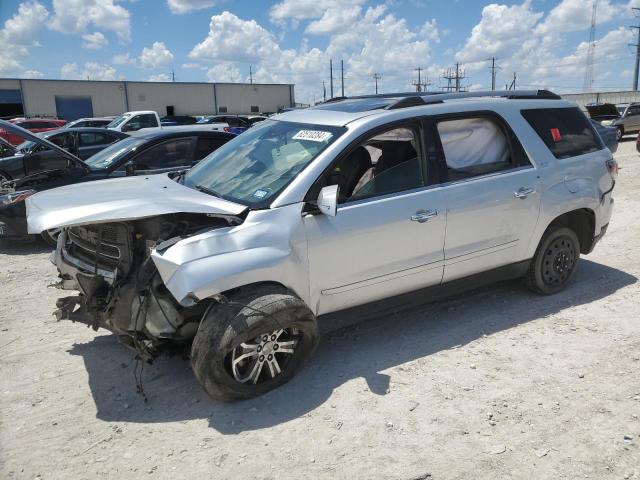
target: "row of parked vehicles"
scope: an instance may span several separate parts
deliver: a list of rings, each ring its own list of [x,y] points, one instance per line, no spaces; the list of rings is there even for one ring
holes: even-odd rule
[[[318,345],[318,325],[333,315],[379,315],[491,281],[520,278],[537,294],[557,294],[569,284],[581,254],[589,254],[608,229],[618,166],[594,126],[576,105],[543,90],[444,94],[394,94],[336,99],[312,108],[279,114],[220,145],[198,133],[163,132],[122,139],[84,162],[71,154],[64,170],[11,182],[1,201],[0,212],[14,211],[28,222],[28,233],[55,236],[57,246],[51,258],[59,273],[59,287],[74,293],[57,301],[56,317],[107,329],[148,362],[175,345],[190,345],[193,373],[213,399],[229,401],[262,395],[290,380]],[[146,165],[158,153],[172,156],[177,149],[188,153],[194,164],[156,174],[126,175],[131,161]],[[65,149],[27,132],[28,137],[62,153]],[[87,182],[95,178],[110,178],[117,170],[123,178]]]

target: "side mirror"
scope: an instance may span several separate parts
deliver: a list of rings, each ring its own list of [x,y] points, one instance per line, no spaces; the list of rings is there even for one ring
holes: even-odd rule
[[[317,206],[321,213],[328,216],[335,217],[337,213],[338,196],[339,190],[339,186],[337,185],[323,187],[318,196],[317,202]]]
[[[136,167],[133,161],[131,161],[125,164],[125,172],[126,176],[134,176],[136,173]]]

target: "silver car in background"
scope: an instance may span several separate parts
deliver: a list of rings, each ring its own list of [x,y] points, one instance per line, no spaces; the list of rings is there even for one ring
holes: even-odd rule
[[[59,269],[61,288],[80,292],[58,300],[57,316],[110,330],[145,359],[151,359],[174,343],[191,343],[191,363],[196,376],[211,398],[229,401],[261,395],[289,380],[313,351],[318,341],[318,326],[327,316],[348,310],[355,318],[367,311],[382,312],[383,306],[407,304],[410,294],[425,300],[436,297],[459,285],[521,277],[534,292],[553,295],[568,285],[581,254],[588,254],[607,229],[612,209],[617,165],[588,120],[576,105],[545,91],[426,95],[404,94],[347,98],[271,117],[224,145],[186,173],[142,176],[70,186],[41,193],[27,199],[30,233],[62,227],[52,260]]]

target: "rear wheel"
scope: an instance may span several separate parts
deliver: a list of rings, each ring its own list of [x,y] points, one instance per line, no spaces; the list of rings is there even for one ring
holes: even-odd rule
[[[568,228],[550,228],[542,238],[532,262],[526,278],[528,286],[537,293],[546,294],[554,294],[565,288],[575,270],[580,253],[579,241],[574,231]]]
[[[315,317],[303,301],[283,289],[265,286],[253,288],[229,297],[230,303],[215,305],[205,314],[193,342],[191,353],[192,367],[196,377],[210,397],[216,400],[227,401],[246,399],[264,394],[290,380],[314,350],[318,342],[318,335]]]

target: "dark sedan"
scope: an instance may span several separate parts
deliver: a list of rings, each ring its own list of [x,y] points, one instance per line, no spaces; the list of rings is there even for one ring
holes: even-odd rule
[[[15,148],[15,155],[0,159],[0,183],[9,180],[15,180],[42,171],[63,168],[70,162],[69,157],[42,144],[31,140],[27,140]],[[39,136],[71,153],[82,160],[87,159],[110,145],[128,137],[128,135],[120,132],[97,128],[67,128],[39,134]]]
[[[49,148],[65,153],[69,156],[70,162],[64,167],[34,174],[12,182],[5,183],[4,194],[0,196],[0,238],[22,237],[27,235],[25,200],[28,196],[41,191],[76,183],[140,174],[150,174],[186,170],[231,139],[236,138],[234,134],[205,130],[182,130],[174,132],[169,130],[129,137],[108,147],[84,162],[55,145],[48,143]],[[43,237],[50,243],[54,241],[56,232],[44,232]],[[35,141],[47,142],[30,134],[30,138]]]

